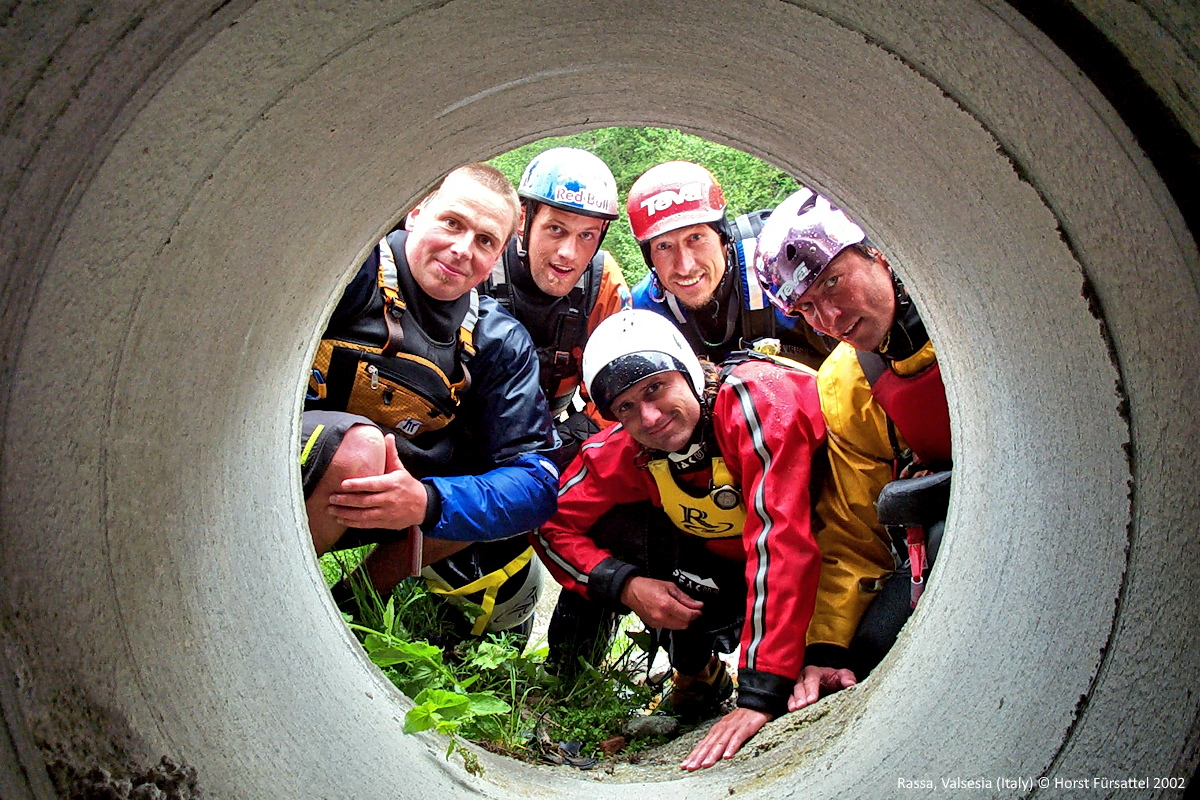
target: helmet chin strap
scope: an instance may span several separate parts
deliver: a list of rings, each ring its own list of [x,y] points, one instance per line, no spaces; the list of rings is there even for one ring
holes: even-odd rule
[[[896,300],[896,310],[893,322],[877,351],[887,358],[894,360],[902,360],[914,354],[930,340],[924,324],[903,283],[893,270],[891,274]]]
[[[599,251],[611,224],[611,221],[607,220],[602,220],[602,225],[601,230],[597,240],[596,250],[593,254],[593,259]]]
[[[526,268],[529,268],[528,249],[528,243],[531,237],[531,231],[534,218],[539,204],[535,201],[523,197],[522,202],[522,206],[525,211],[525,217],[523,229],[521,234],[518,238],[517,249],[517,253],[518,257]]]
[[[698,396],[689,379],[688,385],[699,404],[700,414],[687,444],[683,449],[668,454],[668,459],[671,463],[673,469],[680,471],[693,466],[708,457],[708,433],[712,420],[712,413],[709,404],[705,402],[703,391]],[[706,375],[706,388],[710,377]]]

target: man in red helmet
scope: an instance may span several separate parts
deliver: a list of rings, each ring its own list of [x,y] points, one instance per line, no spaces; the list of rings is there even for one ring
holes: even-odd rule
[[[804,188],[784,200],[761,230],[754,266],[764,292],[773,304],[840,342],[819,370],[818,386],[829,435],[828,448],[829,476],[818,498],[816,535],[823,555],[821,586],[808,638],[807,664],[851,668],[861,680],[887,652],[914,605],[940,536],[941,524],[930,527],[927,543],[913,533],[907,540],[895,536],[880,524],[875,505],[886,485],[901,474],[941,473],[932,480],[940,503],[947,497],[951,451],[947,402],[933,345],[914,304],[884,255],[866,242],[864,231],[824,197]],[[943,507],[931,509],[936,519],[945,519]]]
[[[854,684],[850,672],[808,667],[801,681],[804,641],[819,574],[819,553],[811,534],[810,466],[825,437],[812,372],[752,356],[731,360],[721,369],[701,363],[676,327],[652,311],[634,310],[613,315],[599,326],[584,351],[584,379],[597,407],[617,424],[589,439],[562,477],[557,514],[533,536],[540,555],[564,588],[561,598],[616,612],[634,611],[666,649],[673,669],[672,690],[661,706],[688,721],[698,721],[718,710],[734,689],[719,655],[740,646],[736,708],[721,717],[680,765],[687,770],[703,769],[731,756],[771,718],[815,701],[821,692]],[[620,504],[639,509],[636,515],[611,517]]]
[[[756,236],[770,211],[760,211],[727,220],[725,197],[716,179],[706,168],[692,162],[674,161],[656,165],[637,179],[628,193],[627,210],[634,237],[640,245],[650,272],[633,290],[634,307],[655,311],[678,325],[695,352],[720,364],[732,351],[750,348],[755,344],[816,368],[830,349],[828,343],[806,326],[777,312],[765,299],[752,270]]]

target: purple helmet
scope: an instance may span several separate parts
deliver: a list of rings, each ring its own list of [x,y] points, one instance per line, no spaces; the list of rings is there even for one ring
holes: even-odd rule
[[[865,235],[862,229],[824,197],[805,187],[785,199],[771,214],[764,224],[758,237],[754,263],[758,278],[771,302],[790,315],[798,301],[829,263],[847,247],[864,241]]]

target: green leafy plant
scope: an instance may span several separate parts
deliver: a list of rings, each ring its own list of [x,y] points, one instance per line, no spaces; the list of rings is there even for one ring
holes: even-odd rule
[[[404,727],[405,733],[414,733],[431,729],[448,736],[447,759],[457,750],[461,751],[468,770],[477,774],[481,767],[473,754],[461,748],[460,736],[473,734],[472,723],[481,718],[508,713],[510,705],[490,691],[467,691],[478,679],[479,675],[462,678],[445,663],[442,649],[423,641],[407,641],[397,635],[396,597],[392,596],[385,604],[382,613],[383,630],[377,630],[351,622],[349,627],[360,635],[363,646],[372,662],[382,669],[399,689],[414,699],[415,706],[406,713]],[[475,656],[471,661],[479,668],[498,664],[498,654],[489,650]]]
[[[482,769],[473,753],[462,745],[467,740],[506,756],[535,761],[560,742],[579,744],[583,755],[598,755],[596,743],[618,734],[625,721],[650,707],[660,688],[644,681],[647,641],[635,642],[641,634],[619,632],[608,651],[568,680],[555,677],[545,670],[546,646],[524,650],[524,640],[510,634],[469,635],[469,621],[462,611],[427,591],[422,580],[403,581],[386,601],[351,577],[358,609],[346,620],[374,664],[416,705],[404,717],[405,732],[433,731],[448,736],[447,758],[458,751],[469,771]],[[325,570],[329,581],[343,579],[359,557],[352,554],[350,558]],[[644,742],[627,748],[626,753],[635,752]]]

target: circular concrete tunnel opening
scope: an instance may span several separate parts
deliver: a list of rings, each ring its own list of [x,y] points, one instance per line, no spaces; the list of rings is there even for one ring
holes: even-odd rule
[[[4,797],[50,797],[46,759],[105,767],[154,764],[162,754],[195,767],[208,797],[384,797],[396,794],[494,797],[591,795],[880,797],[903,790],[902,780],[1032,778],[1031,795],[1041,779],[1189,777],[1196,765],[1197,653],[1196,427],[1191,417],[1200,322],[1195,240],[1162,175],[1099,88],[1041,32],[1007,5],[962,2],[835,3],[580,4],[567,16],[557,3],[412,5],[254,3],[48,15],[21,4],[10,12],[6,155],[3,468],[0,513],[4,544]],[[762,156],[852,209],[908,279],[938,344],[953,411],[958,475],[940,576],[897,647],[869,683],[773,725],[770,743],[708,773],[629,784],[586,780],[482,755],[484,776],[468,775],[435,738],[400,733],[405,701],[386,685],[345,631],[322,585],[305,529],[294,456],[304,368],[343,279],[390,223],[448,168],[551,134],[616,123],[675,126]],[[1195,50],[1172,51],[1195,12],[1161,3],[1176,15],[1132,9],[1093,20],[1166,55],[1134,65],[1152,85],[1197,86]]]

